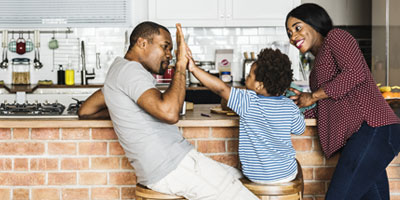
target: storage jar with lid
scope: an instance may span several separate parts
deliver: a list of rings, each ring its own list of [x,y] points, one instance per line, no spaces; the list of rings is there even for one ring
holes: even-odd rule
[[[18,84],[22,85],[26,84],[30,84],[30,64],[31,66],[30,59],[28,58],[13,58],[12,61],[12,84]]]

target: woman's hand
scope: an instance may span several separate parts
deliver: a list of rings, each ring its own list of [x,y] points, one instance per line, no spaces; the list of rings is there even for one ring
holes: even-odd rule
[[[316,103],[317,100],[313,98],[313,97],[312,93],[304,92],[302,92],[293,88],[289,88],[289,90],[295,93],[295,95],[288,97],[293,100],[294,100],[295,104],[297,104],[299,108],[310,106],[315,103]]]

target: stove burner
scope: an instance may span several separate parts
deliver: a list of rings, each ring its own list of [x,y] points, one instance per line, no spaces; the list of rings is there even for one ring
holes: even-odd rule
[[[81,104],[79,103],[72,103],[68,106],[67,111],[67,113],[70,114],[77,114],[79,108]]]
[[[65,106],[59,103],[28,103],[20,104],[16,103],[12,104],[6,103],[1,103],[0,106],[0,115],[5,115],[10,116],[8,115],[19,116],[23,116],[44,115],[61,115],[65,109]]]

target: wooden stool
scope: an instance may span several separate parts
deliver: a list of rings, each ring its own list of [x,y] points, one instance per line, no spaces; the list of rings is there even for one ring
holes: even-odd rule
[[[154,191],[140,184],[138,184],[137,183],[135,192],[136,198],[136,200],[184,200],[185,198],[183,197],[172,195],[161,193]]]
[[[285,183],[269,184],[262,184],[254,183],[246,179],[241,179],[241,181],[244,185],[246,187],[257,196],[262,200],[303,200],[304,183],[302,170],[299,162],[298,164],[298,173],[296,177],[293,181]]]

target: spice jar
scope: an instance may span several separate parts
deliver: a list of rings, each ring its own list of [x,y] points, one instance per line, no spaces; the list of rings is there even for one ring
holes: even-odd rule
[[[19,84],[23,85],[26,84],[30,84],[30,59],[28,58],[13,58],[12,61],[12,84]]]

